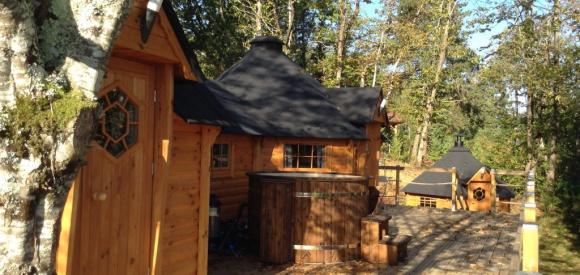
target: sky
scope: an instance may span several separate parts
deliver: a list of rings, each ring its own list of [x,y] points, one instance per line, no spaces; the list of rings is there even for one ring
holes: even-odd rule
[[[491,27],[491,30],[486,32],[481,33],[477,32],[471,34],[470,38],[468,40],[468,46],[476,52],[482,57],[486,55],[491,49],[481,49],[481,47],[487,46],[494,35],[498,34],[504,30],[507,24],[503,23]],[[361,15],[373,18],[378,18],[377,10],[380,6],[378,0],[371,0],[371,3],[366,3],[362,2],[361,7]],[[466,8],[468,11],[477,9],[478,7],[485,6],[488,2],[484,0],[466,0],[467,4]]]

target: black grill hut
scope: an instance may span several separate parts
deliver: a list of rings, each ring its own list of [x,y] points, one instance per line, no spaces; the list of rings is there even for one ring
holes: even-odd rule
[[[458,197],[465,205],[458,203],[458,207],[462,207],[471,211],[487,211],[491,210],[491,178],[490,169],[484,166],[480,161],[475,158],[467,148],[463,147],[462,143],[459,139],[455,144],[443,157],[433,164],[433,168],[449,168],[456,167],[458,176]],[[450,173],[425,171],[405,186],[402,190],[406,195],[406,199],[407,205],[428,207],[445,208],[451,208],[451,183],[452,179]],[[500,179],[496,177],[497,186],[496,187],[497,200],[504,201],[510,201],[515,195],[513,191]],[[500,210],[509,211],[509,204],[504,204],[508,207],[500,207]]]

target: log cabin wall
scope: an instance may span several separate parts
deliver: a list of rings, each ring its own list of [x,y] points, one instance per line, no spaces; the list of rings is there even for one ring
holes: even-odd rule
[[[349,140],[302,138],[285,138],[253,136],[241,134],[227,134],[221,133],[216,140],[214,144],[229,144],[229,167],[211,168],[211,193],[215,193],[222,204],[220,208],[220,217],[224,220],[234,218],[237,214],[240,204],[247,201],[249,182],[246,172],[257,171],[315,172],[351,174],[375,177],[378,173],[378,148],[380,144],[380,135],[375,133],[371,140]],[[324,168],[284,168],[284,144],[286,144],[325,145],[325,153]],[[381,124],[373,125],[367,129],[369,133],[378,132]]]
[[[171,152],[172,160],[167,179],[167,189],[161,238],[161,274],[205,274],[207,263],[207,236],[209,193],[209,161],[211,147],[219,132],[219,127],[187,124],[180,118],[174,117],[173,145]]]

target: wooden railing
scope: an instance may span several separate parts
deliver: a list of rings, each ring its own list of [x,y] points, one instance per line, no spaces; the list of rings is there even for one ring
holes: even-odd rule
[[[396,183],[395,192],[395,205],[399,205],[400,201],[399,195],[400,187],[400,171],[404,171],[405,167],[399,165],[393,166],[388,166],[381,165],[380,167],[379,165],[379,177],[381,176],[380,171],[393,170],[395,170],[395,185]],[[386,172],[384,176],[386,177]]]
[[[501,175],[522,176],[527,177],[525,192],[521,203],[523,211],[520,214],[521,225],[520,248],[520,270],[526,272],[539,272],[539,227],[537,223],[537,217],[535,197],[535,174],[534,169],[528,172],[524,171],[498,170],[491,170],[492,185],[495,185],[495,175]]]

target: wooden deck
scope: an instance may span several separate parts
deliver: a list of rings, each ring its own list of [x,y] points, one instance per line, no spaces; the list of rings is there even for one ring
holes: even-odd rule
[[[405,234],[412,235],[413,239],[408,247],[409,255],[406,262],[396,267],[392,267],[393,272],[401,274],[452,274],[456,273],[467,274],[513,274],[519,261],[518,246],[518,216],[514,215],[459,211],[453,212],[446,209],[423,208],[400,206],[388,206],[384,212],[392,216],[389,226],[390,234]]]
[[[263,265],[252,258],[246,257],[237,258],[227,257],[219,259],[217,265],[210,263],[209,274],[370,274],[507,274],[513,274],[517,268],[519,260],[518,249],[518,216],[506,214],[476,213],[462,211],[452,212],[446,209],[424,208],[401,206],[386,206],[383,212],[393,217],[389,224],[390,234],[406,234],[414,236],[408,247],[408,259],[397,266],[380,266],[360,261],[352,261],[340,264],[324,265],[289,265],[281,266]]]

